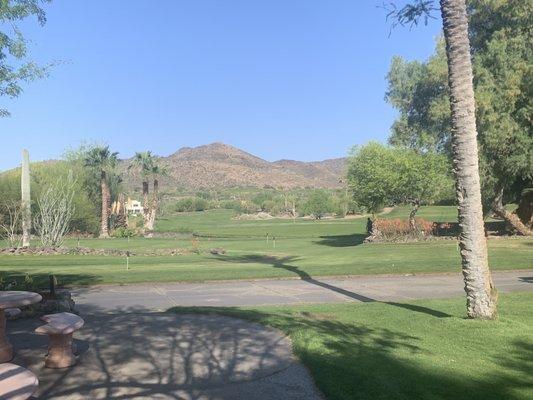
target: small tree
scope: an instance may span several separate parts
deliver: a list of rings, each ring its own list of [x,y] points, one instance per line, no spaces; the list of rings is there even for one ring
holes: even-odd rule
[[[390,147],[375,142],[371,142],[365,146],[353,148],[349,163],[347,180],[354,196],[355,201],[371,212],[376,212],[382,205],[403,203],[412,205],[409,220],[412,230],[417,230],[415,219],[416,214],[422,204],[429,204],[451,193],[452,187],[452,181],[446,157],[432,153],[418,153],[410,149]]]
[[[310,195],[304,205],[304,213],[312,215],[317,219],[321,219],[326,213],[332,212],[334,207],[332,201],[331,197],[326,191],[322,190],[314,190]]]
[[[13,201],[7,201],[0,205],[0,232],[2,232],[2,236],[6,238],[11,248],[19,248],[22,242],[22,236],[19,234],[22,227],[22,208],[20,203]]]
[[[75,182],[70,171],[66,179],[59,179],[56,183],[49,186],[40,196],[37,201],[39,211],[35,222],[35,226],[40,238],[41,242],[44,247],[58,247],[62,245],[66,234],[68,231],[70,221],[74,212],[74,205],[73,201]]]
[[[21,200],[22,222],[22,247],[30,247],[31,231],[31,213],[30,170],[29,151],[25,149],[22,152],[21,181]]]

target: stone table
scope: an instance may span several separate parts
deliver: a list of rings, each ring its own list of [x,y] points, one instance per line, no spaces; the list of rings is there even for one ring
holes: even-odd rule
[[[13,349],[6,336],[6,322],[5,309],[28,305],[42,301],[42,296],[37,293],[22,291],[0,291],[0,363],[9,362],[13,357]]]
[[[9,363],[0,364],[0,375],[2,384],[0,387],[0,399],[13,400],[24,400],[29,398],[38,388],[38,379],[33,373],[20,366]]]

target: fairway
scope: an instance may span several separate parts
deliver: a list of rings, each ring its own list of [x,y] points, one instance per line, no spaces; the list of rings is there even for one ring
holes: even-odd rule
[[[127,271],[125,257],[118,256],[74,255],[20,256],[6,255],[0,256],[0,268],[4,279],[30,274],[37,284],[45,285],[49,273],[57,274],[62,285],[84,285],[114,283],[124,283],[274,278],[295,278],[313,276],[460,272],[460,260],[455,240],[443,240],[413,243],[384,244],[364,244],[366,218],[313,220],[276,219],[261,221],[242,221],[233,219],[234,213],[229,210],[214,210],[205,212],[185,213],[158,220],[157,229],[170,237],[148,238],[80,239],[80,246],[102,249],[128,250],[132,253]],[[493,270],[525,269],[533,267],[533,240],[521,238],[500,238],[489,240],[490,265]],[[448,220],[455,207],[424,207],[426,215]],[[162,255],[163,250],[183,249],[186,255]],[[223,248],[227,254],[212,255],[210,249]],[[399,208],[385,217],[393,217],[408,210]],[[77,245],[77,239],[69,239],[65,245],[72,248]],[[171,234],[171,232],[194,232],[195,237],[190,233]]]

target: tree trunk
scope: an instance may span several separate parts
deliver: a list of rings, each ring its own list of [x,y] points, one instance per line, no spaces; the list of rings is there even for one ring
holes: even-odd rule
[[[22,160],[21,183],[21,201],[22,223],[22,247],[30,247],[31,231],[31,205],[30,182],[30,163],[28,150],[24,149],[22,152]]]
[[[481,199],[478,159],[477,134],[475,116],[475,103],[473,85],[473,79],[468,32],[468,24],[465,0],[440,0],[447,56],[452,120],[452,142],[453,160],[460,231],[459,242],[467,303],[467,313],[469,318],[494,318],[496,314],[496,294],[489,268]]]
[[[143,233],[145,233],[148,228],[149,222],[150,211],[149,196],[149,190],[148,181],[143,181],[142,183],[143,197]]]
[[[409,223],[411,231],[415,232],[418,231],[416,224],[415,216],[418,211],[420,207],[420,203],[418,200],[413,202],[413,208],[410,212],[409,219]]]
[[[106,172],[101,170],[101,193],[102,197],[101,212],[101,223],[100,238],[109,238],[108,225],[109,198],[110,198],[108,185],[107,182]]]
[[[533,188],[527,188],[522,191],[521,197],[517,210],[516,208],[516,213],[519,218],[524,225],[529,229],[533,229]]]
[[[523,224],[519,217],[515,214],[508,211],[504,208],[503,201],[503,188],[500,187],[496,196],[492,204],[492,209],[495,214],[499,217],[503,219],[514,229],[521,235],[526,236],[533,236],[533,231]]]
[[[154,178],[153,185],[152,201],[151,203],[146,220],[145,233],[144,237],[153,237],[153,231],[155,226],[155,222],[158,205],[158,180]]]

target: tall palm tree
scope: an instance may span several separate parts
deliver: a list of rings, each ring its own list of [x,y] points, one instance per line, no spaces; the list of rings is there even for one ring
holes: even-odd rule
[[[109,238],[108,219],[110,199],[110,193],[108,179],[108,173],[113,170],[116,166],[118,159],[117,157],[118,153],[109,151],[109,146],[97,146],[90,149],[85,156],[85,166],[95,169],[100,175],[101,201],[101,217],[100,238]]]
[[[465,0],[440,0],[440,4],[447,55],[452,121],[452,150],[458,209],[458,216],[461,232],[459,238],[460,251],[467,301],[467,313],[470,318],[494,318],[496,314],[496,290],[493,284],[488,264],[487,246],[485,237],[481,197],[478,157],[477,134],[475,115],[475,104],[470,46],[468,32],[468,20]],[[433,0],[414,0],[398,10],[393,3],[388,15],[394,19],[393,25],[416,25],[421,18],[427,21],[435,7]]]
[[[149,150],[145,152],[137,152],[134,157],[130,168],[135,168],[140,174],[142,178],[143,196],[143,226],[146,236],[151,238],[154,227],[156,214],[158,206],[158,202],[159,182],[158,177],[165,174],[166,172],[164,168],[158,164],[157,159]],[[149,179],[153,178],[153,192],[151,200],[149,194]]]
[[[452,140],[453,160],[458,208],[459,223],[461,230],[459,241],[466,295],[467,295],[467,315],[472,318],[494,318],[496,314],[496,293],[488,265],[487,247],[484,229],[478,161],[477,131],[475,116],[475,105],[470,47],[468,32],[468,22],[465,0],[440,0],[448,64],[448,74],[452,120]]]
[[[155,223],[156,215],[158,209],[159,195],[159,177],[166,174],[166,169],[158,164],[156,159],[154,159],[152,165],[151,169],[150,174],[153,180],[153,187],[152,200],[150,204],[150,213],[147,222],[146,228],[148,237],[152,237]]]

